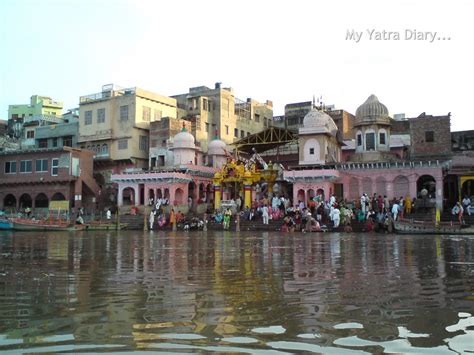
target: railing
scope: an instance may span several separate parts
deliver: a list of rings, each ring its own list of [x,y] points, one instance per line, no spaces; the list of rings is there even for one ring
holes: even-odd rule
[[[378,169],[386,169],[393,168],[397,169],[402,168],[411,168],[442,167],[448,163],[444,161],[442,163],[438,160],[434,161],[428,160],[430,161],[419,161],[397,162],[391,162],[369,163],[356,163],[336,164],[333,168],[340,170],[345,170]]]
[[[80,103],[86,103],[101,100],[107,99],[111,97],[127,95],[131,94],[135,94],[136,90],[136,88],[128,88],[126,89],[105,91],[89,95],[81,96],[80,99]]]
[[[59,116],[53,115],[36,115],[32,116],[29,116],[24,118],[24,123],[26,123],[38,121],[43,121],[55,123],[59,124],[64,122],[63,117],[58,115]]]

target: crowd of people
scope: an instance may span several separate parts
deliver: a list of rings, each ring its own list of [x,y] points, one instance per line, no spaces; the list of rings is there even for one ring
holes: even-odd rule
[[[416,204],[417,200],[408,196],[390,199],[386,196],[374,194],[370,196],[364,192],[360,198],[352,201],[339,199],[333,194],[326,200],[323,195],[316,195],[307,201],[299,200],[294,204],[288,197],[275,195],[270,198],[266,195],[259,199],[255,199],[250,207],[240,208],[240,204],[236,204],[236,211],[242,220],[261,220],[264,225],[268,225],[270,220],[279,221],[282,231],[306,231],[337,230],[352,231],[352,221],[356,221],[363,226],[362,230],[369,231],[375,230],[382,231],[391,231],[393,222],[410,215]],[[224,216],[231,214],[229,208],[225,211],[215,211],[210,216],[213,223],[223,223],[223,228],[227,230],[229,225]]]

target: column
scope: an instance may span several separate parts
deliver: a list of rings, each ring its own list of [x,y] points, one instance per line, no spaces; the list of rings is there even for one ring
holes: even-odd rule
[[[436,178],[436,208],[440,210],[441,212],[443,209],[443,180],[442,175]]]
[[[118,192],[117,203],[119,207],[123,206],[123,187],[119,184]]]
[[[221,187],[220,183],[216,182],[215,181],[213,186],[214,190],[214,209],[216,209],[216,210],[220,208],[221,196]]]
[[[246,208],[250,208],[252,203],[252,183],[251,179],[245,179],[244,184],[244,207]]]

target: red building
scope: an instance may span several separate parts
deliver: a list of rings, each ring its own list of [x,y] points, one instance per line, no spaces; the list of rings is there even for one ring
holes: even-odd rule
[[[0,152],[0,207],[8,212],[13,212],[27,207],[47,209],[51,201],[69,201],[69,208],[89,207],[95,204],[96,198],[99,193],[99,188],[93,177],[93,152],[69,147],[51,149],[37,149],[22,151],[12,151]]]

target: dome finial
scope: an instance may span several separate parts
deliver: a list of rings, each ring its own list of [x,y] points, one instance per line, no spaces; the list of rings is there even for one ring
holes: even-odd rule
[[[186,132],[187,131],[185,127],[185,123],[183,119],[182,128],[181,132]]]

